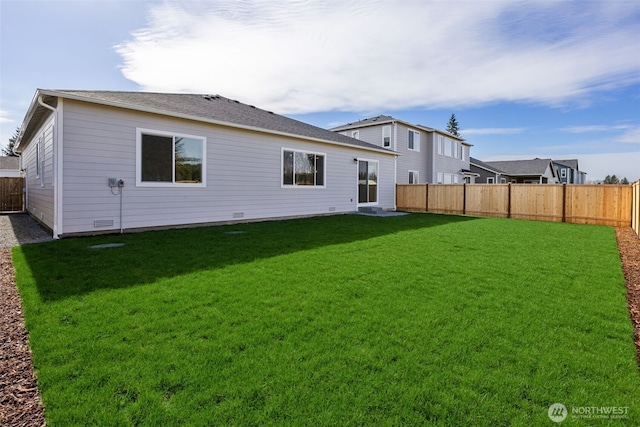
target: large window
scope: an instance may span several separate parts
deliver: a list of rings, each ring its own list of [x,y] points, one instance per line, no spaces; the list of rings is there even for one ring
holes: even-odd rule
[[[416,171],[409,170],[409,184],[418,184],[419,182],[419,173],[420,172]]]
[[[143,130],[138,130],[138,161],[137,184],[151,186],[183,185],[188,186],[205,186],[205,139],[201,137],[179,135]]]
[[[290,150],[283,150],[282,171],[282,186],[325,186],[325,155],[318,153],[312,153]]]
[[[408,149],[414,151],[420,151],[420,133],[416,131],[410,129],[409,131],[408,129]]]

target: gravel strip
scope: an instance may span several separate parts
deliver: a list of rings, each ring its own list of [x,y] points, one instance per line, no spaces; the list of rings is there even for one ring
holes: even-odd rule
[[[27,243],[34,243],[52,240],[52,234],[26,213],[19,213],[15,214],[8,214],[0,215],[0,248],[9,248]]]

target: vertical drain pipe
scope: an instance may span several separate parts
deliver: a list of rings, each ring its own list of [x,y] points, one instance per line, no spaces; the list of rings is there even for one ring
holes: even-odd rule
[[[61,150],[59,146],[60,142],[57,137],[58,131],[58,109],[43,102],[43,94],[38,94],[37,101],[39,105],[53,112],[53,123],[52,146],[53,158],[52,165],[54,188],[54,201],[53,224],[53,238],[58,239],[62,223],[61,222],[62,211],[61,198],[62,186],[63,184],[61,179],[57,179],[61,169],[57,167],[56,163],[61,155]],[[24,186],[28,188],[28,182],[27,180]]]

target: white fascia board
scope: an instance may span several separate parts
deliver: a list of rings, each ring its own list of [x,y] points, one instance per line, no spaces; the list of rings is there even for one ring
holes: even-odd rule
[[[98,100],[91,98],[54,91],[42,91],[42,94],[79,101],[125,109],[161,115],[228,127],[257,132],[289,137],[328,144],[342,146],[354,149],[377,152],[390,155],[395,155],[396,153],[388,150],[365,147],[332,141],[284,132],[276,131],[258,127],[244,125],[196,116],[182,113],[168,112],[165,110],[144,107],[112,101]]]
[[[14,147],[14,151],[18,151],[19,148],[22,142],[22,138],[26,129],[27,124],[30,122],[38,106],[38,101],[37,103],[38,98],[42,93],[41,89],[37,89],[21,125],[19,129],[17,138]]]

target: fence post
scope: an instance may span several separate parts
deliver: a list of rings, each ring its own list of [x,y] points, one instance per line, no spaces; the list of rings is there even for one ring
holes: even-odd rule
[[[507,214],[507,218],[511,218],[511,184],[509,181],[508,186],[508,199]]]
[[[562,222],[565,223],[566,221],[566,189],[567,184],[565,183],[563,183],[562,200]]]
[[[463,183],[463,215],[467,214],[466,213],[466,183]]]
[[[429,183],[426,183],[425,186],[425,192],[426,190],[425,199],[425,212],[428,212],[429,210]]]

